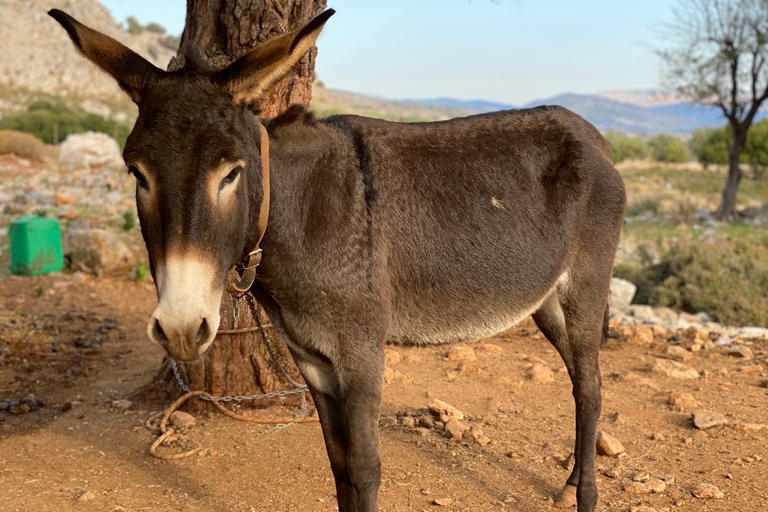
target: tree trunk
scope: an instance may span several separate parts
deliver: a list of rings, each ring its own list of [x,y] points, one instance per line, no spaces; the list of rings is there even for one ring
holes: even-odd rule
[[[726,184],[721,197],[721,202],[718,208],[714,213],[714,217],[720,220],[728,220],[733,218],[737,215],[736,206],[737,193],[742,174],[740,166],[740,157],[746,143],[746,137],[747,133],[746,129],[742,131],[734,129],[734,142],[729,151],[729,159],[728,174],[726,180]]]
[[[276,36],[304,25],[325,8],[327,0],[187,0],[187,17],[181,45],[182,49],[188,40],[196,45],[216,69],[222,68],[243,55],[256,46]],[[260,330],[240,334],[218,335],[206,356],[192,363],[178,363],[180,373],[192,390],[204,390],[215,396],[231,396],[273,392],[294,387],[278,373],[278,363],[270,353]],[[260,105],[263,117],[273,117],[293,104],[309,105],[314,74],[314,63],[317,50],[313,48],[285,79],[281,81]],[[257,324],[244,297],[238,301],[238,324],[233,323],[235,300],[226,291],[222,300],[220,330],[251,327]],[[138,394],[166,399],[179,396],[181,392],[171,368],[170,361],[166,358],[157,377]],[[263,310],[258,306],[258,316],[272,343],[272,349],[284,369],[295,380],[299,380],[300,376],[283,342],[276,337]],[[280,403],[291,405],[300,403],[301,395],[290,395],[284,401],[241,402],[243,406],[263,407]],[[169,70],[180,69],[185,64],[181,51],[169,66]],[[188,408],[199,411],[213,407],[201,401],[188,402]]]

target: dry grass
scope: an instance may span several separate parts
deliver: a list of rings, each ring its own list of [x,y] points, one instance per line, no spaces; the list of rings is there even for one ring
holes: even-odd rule
[[[50,156],[50,151],[42,141],[31,134],[14,130],[0,130],[0,155],[5,154],[13,154],[22,158],[33,159],[41,162],[47,160]]]

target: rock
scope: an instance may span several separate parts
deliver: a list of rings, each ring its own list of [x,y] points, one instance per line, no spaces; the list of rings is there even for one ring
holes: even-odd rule
[[[638,345],[648,345],[653,343],[654,338],[654,334],[653,330],[650,326],[646,325],[640,325],[636,326],[632,335],[628,338],[628,343]]]
[[[712,320],[710,316],[710,315],[705,312],[699,312],[694,315],[694,316],[700,319],[701,322],[707,324],[705,323],[710,323]]]
[[[693,357],[692,353],[679,346],[671,346],[667,348],[665,353],[665,357],[680,362],[684,363],[690,361]]]
[[[480,344],[479,350],[486,352],[493,353],[499,353],[503,352],[503,348],[498,345],[489,343],[485,343],[481,345]]]
[[[661,325],[655,324],[651,326],[651,327],[653,331],[654,338],[662,339],[666,339],[667,338],[669,334],[669,330]]]
[[[451,418],[445,425],[445,431],[450,434],[451,438],[455,440],[461,440],[464,434],[469,428],[466,424],[455,418]]]
[[[654,311],[652,307],[647,305],[631,305],[628,309],[629,314],[633,317],[640,322],[646,322],[650,324],[654,323],[658,323],[658,319],[656,317]]]
[[[725,425],[729,423],[725,416],[720,413],[702,409],[692,411],[692,418],[695,426],[700,430],[704,430],[721,425]]]
[[[688,366],[678,362],[666,359],[657,359],[652,368],[652,373],[678,379],[695,379],[700,377],[698,371]]]
[[[724,499],[724,493],[720,489],[715,486],[710,484],[702,483],[695,488],[692,492],[693,496],[700,499]]]
[[[553,382],[555,379],[554,373],[550,369],[544,365],[539,363],[535,363],[528,370],[528,377],[531,381],[539,383],[546,383]]]
[[[637,289],[636,285],[626,280],[615,277],[611,279],[609,305],[610,309],[623,310],[629,307]]]
[[[768,328],[756,327],[744,327],[735,332],[734,337],[747,338],[753,338],[768,339]]]
[[[444,507],[448,507],[452,506],[453,501],[449,498],[442,498],[440,499],[436,499],[431,502],[435,505]]]
[[[679,391],[674,391],[669,397],[667,403],[679,411],[684,412],[695,410],[698,406],[698,404],[694,397],[690,394]]]
[[[54,192],[54,199],[57,206],[68,205],[72,205],[76,204],[78,199],[76,195],[68,194],[58,191]]]
[[[90,490],[87,490],[80,493],[75,497],[75,501],[80,502],[88,502],[92,500],[96,497],[96,493]]]
[[[128,273],[132,268],[140,263],[139,257],[123,240],[119,235],[100,229],[76,229],[67,231],[62,238],[62,252],[67,259],[72,270],[78,270],[99,276],[122,274]]]
[[[379,426],[384,428],[396,426],[398,422],[396,418],[391,416],[382,416],[379,420]]]
[[[121,169],[124,165],[120,147],[116,140],[105,134],[97,132],[71,133],[59,146],[59,165],[76,170],[97,167],[104,167],[112,169]]]
[[[410,354],[405,356],[402,360],[405,363],[416,363],[421,361],[421,358],[422,357]]]
[[[763,379],[758,382],[758,386],[764,388],[768,388],[768,379]]]
[[[458,371],[463,374],[473,374],[482,373],[482,369],[476,366],[462,361],[459,364],[457,368]]]
[[[634,506],[630,507],[630,512],[664,512],[664,511],[658,508],[649,506],[642,505],[640,506]]]
[[[194,416],[185,412],[179,411],[174,411],[170,416],[170,421],[175,427],[187,429],[196,426],[196,420]]]
[[[616,457],[625,452],[625,448],[621,442],[609,434],[603,431],[597,432],[596,441],[596,449],[598,454],[611,457]]]
[[[112,407],[118,409],[122,410],[126,410],[130,409],[133,405],[133,402],[128,400],[116,400],[112,402]]]
[[[464,416],[463,412],[452,406],[440,400],[435,399],[428,407],[432,412],[441,417],[445,417],[449,419],[454,418],[459,420],[463,420]]]
[[[764,424],[750,423],[739,423],[737,424],[731,424],[730,427],[732,429],[741,432],[753,432],[761,430],[768,428],[768,425]]]
[[[392,369],[388,367],[385,367],[384,374],[384,380],[386,384],[399,383],[412,384],[413,380],[409,377],[401,372],[397,370]]]
[[[387,348],[385,351],[385,361],[386,365],[390,366],[395,364],[401,361],[401,356],[399,352],[395,350]]]
[[[614,479],[616,479],[621,478],[622,472],[621,468],[619,467],[613,467],[609,469],[603,474],[608,477]]]
[[[632,481],[637,482],[643,482],[641,483],[649,482],[651,479],[650,473],[643,471],[637,473],[632,477]]]
[[[416,423],[416,419],[412,417],[408,416],[406,416],[402,418],[401,422],[403,426],[412,428],[415,427]]]
[[[476,354],[472,348],[464,345],[458,345],[451,348],[447,355],[447,359],[451,361],[473,361],[477,360]]]
[[[421,437],[426,437],[428,436],[430,431],[428,428],[418,427],[413,429],[413,432],[420,436]]]
[[[747,347],[739,345],[735,345],[728,348],[727,355],[744,359],[745,360],[750,360],[754,359],[754,355],[752,351]]]
[[[660,479],[654,478],[646,482],[632,482],[625,484],[624,489],[627,492],[631,494],[648,494],[665,492],[666,487],[666,483]]]

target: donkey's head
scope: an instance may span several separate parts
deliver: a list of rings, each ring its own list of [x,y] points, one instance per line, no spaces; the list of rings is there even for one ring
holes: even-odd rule
[[[334,11],[325,11],[306,26],[264,43],[223,70],[212,71],[192,52],[185,52],[186,66],[178,72],[163,71],[115,40],[83,25],[62,11],[53,10],[48,13],[64,27],[77,48],[90,60],[113,77],[139,107],[139,116],[123,151],[126,165],[137,181],[136,198],[142,233],[149,252],[150,263],[158,294],[158,305],[148,325],[149,337],[163,346],[172,358],[191,361],[205,352],[212,342],[220,322],[219,309],[228,270],[252,250],[258,239],[257,229],[260,206],[263,200],[261,157],[259,151],[261,133],[260,122],[249,109],[299,61],[314,44],[324,24]]]

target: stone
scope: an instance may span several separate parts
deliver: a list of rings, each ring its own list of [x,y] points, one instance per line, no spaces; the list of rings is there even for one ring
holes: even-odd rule
[[[700,499],[724,499],[724,493],[718,488],[712,484],[702,483],[695,488],[692,492],[693,496]]]
[[[637,289],[636,285],[626,280],[615,277],[611,279],[609,305],[610,309],[623,310],[629,307],[635,294]]]
[[[127,274],[134,267],[140,263],[140,258],[119,235],[102,229],[77,229],[67,231],[62,238],[62,251],[72,270],[85,272],[99,276]]]
[[[634,506],[630,507],[630,512],[664,512],[664,511],[658,508],[649,506],[642,505],[640,506]]]
[[[631,305],[628,309],[628,313],[635,319],[640,322],[654,323],[658,322],[652,307],[647,305]]]
[[[447,403],[437,399],[428,405],[428,408],[435,414],[441,417],[445,416],[450,418],[454,418],[459,420],[463,420],[464,416],[463,412]]]
[[[768,339],[768,328],[758,327],[743,327],[738,330],[734,333],[734,337],[741,338],[753,338]]]
[[[421,437],[426,437],[428,436],[430,431],[428,428],[418,427],[413,429],[413,432]]]
[[[692,353],[679,346],[671,346],[666,349],[665,356],[666,358],[671,359],[683,363],[690,361],[693,357]]]
[[[408,416],[406,416],[402,418],[401,422],[403,426],[412,428],[416,426],[416,419],[412,417]]]
[[[768,388],[768,379],[763,379],[758,382],[758,386],[762,388]]]
[[[112,407],[118,409],[122,410],[126,410],[130,409],[133,405],[133,402],[128,400],[116,400],[112,402]]]
[[[401,356],[399,352],[393,349],[386,348],[385,351],[385,361],[386,365],[390,366],[396,364],[402,360]]]
[[[96,497],[96,493],[90,490],[87,490],[80,493],[75,497],[75,501],[78,502],[88,502],[92,500]]]
[[[416,363],[421,361],[421,357],[416,355],[408,354],[401,360],[405,363]]]
[[[118,169],[125,167],[120,147],[116,140],[106,134],[97,132],[87,132],[69,134],[59,146],[59,165],[75,170],[99,167]]]
[[[753,432],[765,429],[767,429],[768,425],[764,424],[752,423],[739,423],[737,424],[731,424],[730,428],[736,431],[743,432]]]
[[[442,498],[440,499],[436,499],[431,502],[435,505],[443,507],[451,507],[453,503],[452,499],[448,498]]]
[[[644,471],[642,471],[637,473],[632,477],[632,481],[637,482],[643,482],[641,483],[647,482],[651,480],[651,477],[649,473]]]
[[[695,426],[702,431],[716,426],[729,424],[729,422],[725,416],[720,413],[703,409],[699,409],[692,412],[692,418]]]
[[[654,338],[662,339],[666,339],[667,338],[669,334],[669,330],[661,325],[655,324],[651,326],[652,330],[653,330]]]
[[[472,348],[468,346],[462,345],[458,345],[453,347],[452,347],[448,353],[447,358],[450,361],[473,361],[477,360],[476,354]]]
[[[598,454],[611,457],[618,457],[620,454],[625,452],[625,448],[621,442],[609,434],[603,431],[597,432],[596,441],[596,449]]]
[[[539,383],[546,383],[553,382],[555,379],[554,373],[550,369],[544,365],[539,363],[535,363],[528,370],[528,377],[531,381]]]
[[[392,416],[383,416],[379,418],[379,426],[384,428],[396,426],[398,423],[397,418],[396,418]]]
[[[648,494],[665,492],[666,484],[664,481],[657,478],[653,478],[646,482],[635,482],[635,481],[625,484],[624,489],[627,493],[634,494]]]
[[[196,424],[196,420],[194,416],[185,412],[179,411],[174,411],[170,416],[170,422],[176,427],[185,429],[194,427]]]
[[[386,384],[399,383],[411,384],[414,382],[411,378],[399,371],[385,366],[384,375],[384,380]]]
[[[667,403],[672,406],[677,410],[682,412],[686,412],[694,410],[698,407],[698,403],[691,394],[679,391],[674,391],[669,397]]]
[[[700,377],[699,372],[692,368],[679,362],[666,359],[657,359],[652,368],[652,373],[678,379],[695,379]]]
[[[499,353],[503,352],[503,348],[498,345],[489,343],[483,343],[485,344],[480,345],[479,350],[483,351],[484,352],[495,353]]]
[[[463,374],[473,374],[482,373],[482,369],[476,366],[462,361],[459,364],[457,368],[458,371]]]
[[[652,344],[654,340],[654,336],[653,329],[648,325],[639,325],[636,326],[632,335],[628,339],[628,343],[636,345],[647,345]]]
[[[748,361],[754,359],[754,355],[751,349],[745,346],[737,345],[733,345],[727,350],[727,355],[734,357],[741,358]]]
[[[622,474],[622,469],[619,467],[613,467],[609,469],[603,474],[608,477],[614,479],[616,479],[621,478]]]
[[[68,205],[72,205],[76,204],[78,200],[77,196],[59,191],[54,192],[54,199],[57,206]]]

